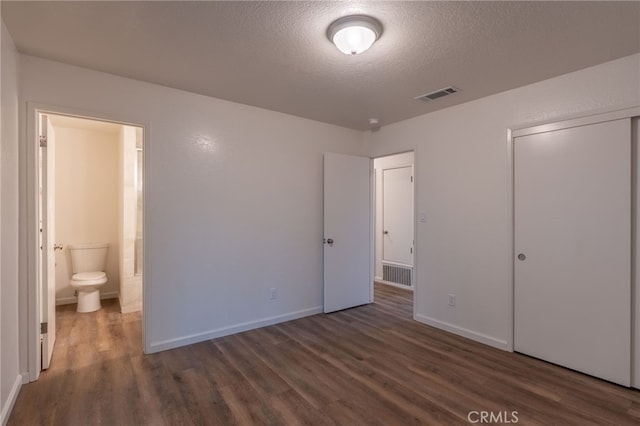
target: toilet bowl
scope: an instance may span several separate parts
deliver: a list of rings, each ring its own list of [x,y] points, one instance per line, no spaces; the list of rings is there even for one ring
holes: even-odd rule
[[[71,254],[71,259],[73,275],[69,284],[77,291],[77,312],[84,313],[97,311],[101,308],[100,295],[100,289],[107,281],[107,277],[104,271],[106,268],[106,257],[108,248],[108,244],[81,244],[69,246]]]

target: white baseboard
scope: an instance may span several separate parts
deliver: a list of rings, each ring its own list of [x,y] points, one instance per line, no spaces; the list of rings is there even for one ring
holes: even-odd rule
[[[152,342],[146,353],[153,353],[175,348],[212,339],[245,331],[296,319],[321,313],[323,312],[323,307],[319,306],[285,314],[247,322],[194,334],[173,339],[170,339],[158,342]]]
[[[70,296],[72,297],[67,297],[57,298],[56,301],[56,306],[62,305],[73,304],[77,303],[77,297],[75,296]],[[118,298],[118,292],[104,292],[106,293],[101,292],[100,297],[101,300],[107,299]]]
[[[412,291],[414,291],[414,287],[412,286],[408,286],[400,284],[394,283],[395,282],[386,281],[382,279],[377,279],[376,277],[375,281],[382,284],[391,286],[395,287]]]
[[[68,297],[60,298],[56,299],[56,306],[59,306],[64,305],[77,303],[77,297],[73,296],[72,297]]]
[[[22,385],[24,382],[23,374],[19,374],[16,378],[14,383],[8,396],[7,400],[5,404],[2,408],[0,416],[0,424],[4,426],[7,424],[10,415],[13,408]]]
[[[123,304],[119,299],[121,309],[121,313],[124,314],[130,313],[137,312],[142,310],[142,303],[140,302],[132,304],[127,305],[123,305]]]
[[[426,316],[418,314],[416,314],[415,319],[420,322],[434,327],[475,341],[481,343],[506,351],[510,351],[509,343],[506,340],[500,339],[481,333],[477,332],[461,327]]]

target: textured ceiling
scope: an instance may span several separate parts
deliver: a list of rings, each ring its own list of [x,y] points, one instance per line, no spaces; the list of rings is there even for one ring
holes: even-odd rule
[[[621,57],[640,51],[640,2],[626,2],[308,2],[20,2],[2,1],[2,16],[19,50],[23,53],[321,121],[361,130],[369,128],[367,118],[376,117],[384,125]],[[357,56],[344,56],[326,39],[326,28],[334,19],[353,13],[369,14],[379,19],[385,28],[382,37],[369,51]],[[413,97],[450,85],[460,88],[459,94],[428,103],[416,102]]]

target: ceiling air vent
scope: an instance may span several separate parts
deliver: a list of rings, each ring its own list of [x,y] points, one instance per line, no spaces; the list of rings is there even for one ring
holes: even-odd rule
[[[450,86],[413,98],[420,101],[426,102],[454,94],[458,92],[458,89],[452,86]]]

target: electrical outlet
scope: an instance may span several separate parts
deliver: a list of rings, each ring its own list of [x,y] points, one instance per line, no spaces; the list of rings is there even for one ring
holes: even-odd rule
[[[451,306],[455,306],[456,302],[456,298],[455,294],[448,294],[448,305]]]
[[[275,288],[270,288],[269,293],[269,298],[270,300],[274,300],[277,299],[277,289]]]

